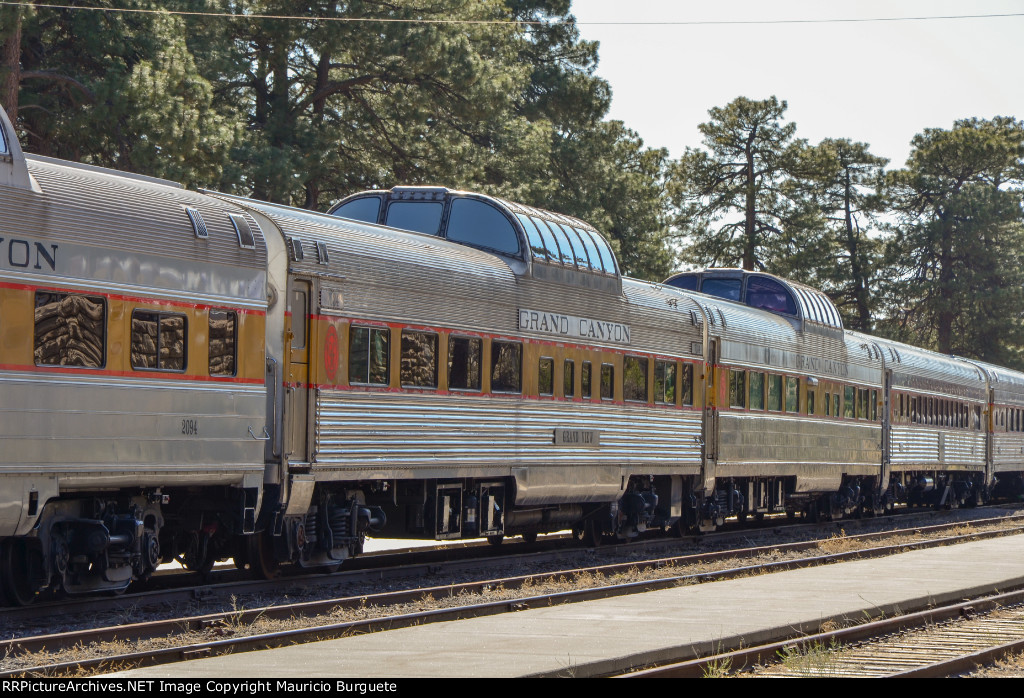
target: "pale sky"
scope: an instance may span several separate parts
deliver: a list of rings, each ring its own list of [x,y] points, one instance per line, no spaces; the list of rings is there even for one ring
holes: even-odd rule
[[[600,41],[598,74],[610,83],[614,94],[609,118],[621,120],[642,137],[648,147],[667,147],[673,159],[702,141],[697,125],[708,120],[708,108],[726,104],[740,95],[759,100],[773,95],[788,102],[787,121],[797,123],[796,135],[815,143],[829,137],[868,142],[873,153],[890,159],[890,168],[904,165],[912,137],[927,127],[950,128],[956,118],[1006,116],[1024,118],[1024,0],[859,0],[839,2],[804,0],[723,0],[716,2],[685,0],[573,0],[572,12],[580,23],[581,38]],[[669,23],[700,21],[849,19],[993,14],[1022,13],[1019,17],[844,23],[725,25],[685,25]],[[589,23],[650,22],[638,25]]]

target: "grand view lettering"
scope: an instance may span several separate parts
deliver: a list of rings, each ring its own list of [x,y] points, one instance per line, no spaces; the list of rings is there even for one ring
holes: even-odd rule
[[[627,345],[631,343],[630,325],[562,314],[521,309],[518,313],[519,328],[522,330],[571,338],[576,338],[615,343]]]

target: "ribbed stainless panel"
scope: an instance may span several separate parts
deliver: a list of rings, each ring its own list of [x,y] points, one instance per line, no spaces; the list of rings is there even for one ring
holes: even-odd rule
[[[634,467],[673,466],[677,472],[696,471],[700,465],[700,413],[693,411],[605,405],[583,405],[565,402],[459,396],[444,396],[321,390],[318,399],[315,469],[346,469],[351,477],[366,477],[384,467],[402,470],[458,468],[458,476],[508,475],[511,467],[526,465],[610,465]],[[598,430],[600,444],[598,448],[553,445],[554,430],[558,428]]]
[[[993,393],[993,400],[996,405],[1010,406],[1019,408],[1024,406],[1024,374],[1001,367],[974,360],[966,360],[982,369],[989,379],[989,383]]]
[[[993,436],[992,460],[993,460],[993,472],[1024,471],[1024,433],[1016,432],[995,432]]]
[[[4,196],[14,199],[11,206],[5,206],[5,222],[9,231],[31,236],[45,236],[49,240],[64,240],[129,254],[133,252],[202,259],[208,262],[264,268],[266,258],[266,248],[261,235],[257,234],[257,250],[243,250],[239,248],[236,234],[227,217],[228,212],[241,213],[236,207],[198,193],[135,179],[36,160],[27,156],[28,169],[42,187],[42,196],[16,190],[4,190]],[[197,239],[185,209],[186,204],[200,211],[207,225],[209,238]]]
[[[730,466],[749,464],[762,466],[765,475],[783,474],[774,464],[784,464],[790,474],[792,464],[817,464],[839,469],[840,473],[849,471],[850,466],[858,465],[879,468],[881,460],[881,424],[860,421],[809,420],[800,416],[764,413],[723,413],[721,417],[719,470],[725,473]]]
[[[986,380],[981,370],[968,362],[889,340],[850,333],[877,344],[883,351],[887,367],[893,370],[893,390],[906,389],[948,398],[963,398],[982,401],[986,399]],[[895,354],[897,361],[891,358]]]
[[[781,371],[829,380],[853,382],[862,385],[881,386],[881,363],[859,339],[835,333],[799,332],[797,321],[785,317],[716,298],[696,294],[692,297],[703,305],[712,321],[708,327],[711,335],[721,337],[720,363],[757,369]]]
[[[951,466],[972,466],[985,467],[985,432],[945,430],[925,426],[913,427],[893,425],[891,439],[892,443],[890,459],[893,467],[899,469],[909,468],[938,469]]]

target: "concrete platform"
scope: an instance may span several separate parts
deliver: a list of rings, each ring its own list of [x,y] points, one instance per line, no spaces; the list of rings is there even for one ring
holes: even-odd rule
[[[678,654],[679,648],[687,648],[700,655],[779,639],[779,632],[815,632],[822,621],[912,611],[978,593],[1024,585],[1024,534],[868,560],[851,562],[467,620],[440,623],[283,648],[204,659],[119,673],[131,678],[340,678],[587,676],[606,674]]]

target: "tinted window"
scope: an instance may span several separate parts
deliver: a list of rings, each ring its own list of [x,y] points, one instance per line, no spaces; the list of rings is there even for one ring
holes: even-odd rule
[[[356,384],[387,385],[389,381],[389,342],[390,330],[378,328],[355,326],[351,328],[349,365],[350,371],[350,382]]]
[[[473,199],[455,199],[452,204],[445,236],[450,240],[478,247],[483,247],[516,256],[520,251],[518,235],[511,222],[498,210],[488,203]]]
[[[131,362],[133,368],[174,371],[182,371],[185,367],[185,353],[186,319],[184,315],[144,311],[133,311],[131,319]]]
[[[655,392],[654,401],[658,403],[671,404],[675,404],[676,386],[676,366],[675,362],[655,361]]]
[[[494,341],[492,345],[492,365],[491,388],[493,392],[512,392],[517,393],[521,392],[522,354],[522,345],[517,342],[508,342]]]
[[[746,375],[745,371],[739,370],[730,370],[729,383],[730,407],[742,408],[746,406]]]
[[[449,338],[448,369],[449,389],[472,390],[480,391],[481,387],[481,374],[482,340],[478,338],[453,336]]]
[[[521,214],[516,214],[518,218],[526,231],[527,237],[533,256],[542,259],[548,259],[552,258],[545,246],[545,243],[540,231],[530,218]]]
[[[560,261],[561,255],[559,248],[554,236],[546,224],[542,221],[534,217],[529,219],[537,230],[542,238],[547,255],[552,261]]]
[[[443,204],[439,202],[425,202],[392,202],[388,207],[387,212],[386,225],[397,228],[434,235],[438,235],[441,217],[443,212]]]
[[[400,374],[401,382],[403,386],[437,388],[437,369],[438,361],[437,357],[438,339],[437,334],[411,331],[403,331],[401,337],[401,361]]]
[[[746,304],[752,307],[787,314],[795,315],[797,311],[795,300],[783,286],[775,280],[759,277],[752,277],[748,280]]]
[[[614,365],[610,364],[602,364],[601,369],[601,398],[607,400],[613,399],[614,377]]]
[[[681,383],[682,403],[685,405],[693,405],[693,373],[694,375],[693,365],[688,363],[683,365],[681,377]]]
[[[698,276],[694,275],[681,275],[668,280],[667,285],[686,290],[696,291],[697,289]]]
[[[701,292],[710,295],[730,300],[739,300],[741,293],[741,279],[725,279],[705,278],[702,285]]]
[[[538,391],[540,395],[545,396],[553,395],[554,391],[554,360],[548,357],[540,358],[539,364],[538,383]]]
[[[588,399],[592,398],[592,384],[591,380],[592,370],[592,364],[588,361],[584,361],[582,365],[581,378],[581,397]]]
[[[564,386],[563,393],[564,397],[569,398],[573,397],[575,393],[574,388],[574,361],[567,359],[564,362],[563,376],[564,380]]]
[[[574,265],[574,255],[572,246],[565,234],[558,226],[541,221],[540,224],[543,225],[547,224],[552,235],[557,242],[560,253],[560,258],[563,263]]]
[[[601,235],[594,233],[589,233],[598,249],[601,259],[603,269],[610,273],[616,273],[616,267],[613,253],[606,240]]]
[[[209,375],[215,375],[228,376],[235,375],[236,367],[236,339],[237,317],[236,313],[232,311],[210,309],[209,313],[208,356]]]
[[[572,227],[565,225],[555,224],[561,229],[570,240],[574,249],[575,261],[580,268],[588,268],[590,265],[587,253],[586,252],[582,240]]]
[[[62,293],[36,292],[34,318],[34,362],[38,365],[57,365],[99,368],[104,366],[106,315],[105,300],[101,297],[92,297]]]
[[[351,201],[344,204],[334,211],[333,215],[353,220],[374,223],[378,222],[381,203],[380,197],[372,196]]]
[[[765,396],[764,373],[752,372],[749,375],[749,395],[750,409],[757,410],[763,410],[765,406]]]
[[[647,380],[648,358],[625,356],[624,361],[624,400],[647,402]]]

